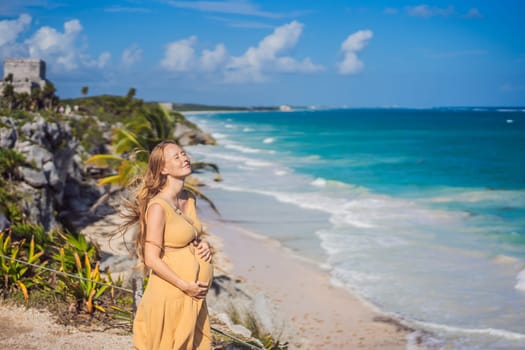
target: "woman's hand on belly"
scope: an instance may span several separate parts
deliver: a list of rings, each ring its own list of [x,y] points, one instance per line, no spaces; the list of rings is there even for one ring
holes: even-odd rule
[[[186,286],[182,289],[186,294],[196,300],[203,299],[205,298],[208,291],[208,284],[198,281],[194,282],[186,282]]]
[[[210,246],[208,242],[204,240],[201,240],[197,241],[193,241],[193,243],[196,248],[197,253],[200,258],[204,261],[207,262],[211,262],[212,256],[212,254]]]

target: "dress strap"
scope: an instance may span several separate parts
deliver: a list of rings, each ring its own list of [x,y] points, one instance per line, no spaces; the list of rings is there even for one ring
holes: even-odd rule
[[[148,243],[153,245],[157,247],[162,251],[164,251],[164,247],[158,242],[153,241],[149,240],[145,240],[145,243]]]

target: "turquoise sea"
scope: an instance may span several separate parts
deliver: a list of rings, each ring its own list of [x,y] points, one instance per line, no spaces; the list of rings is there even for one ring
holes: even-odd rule
[[[525,108],[437,109],[365,109],[305,110],[285,112],[201,113],[187,116],[219,141],[219,146],[194,146],[187,148],[193,159],[213,162],[220,166],[224,182],[213,182],[209,175],[207,192],[219,205],[224,219],[237,223],[254,233],[276,239],[296,254],[319,264],[332,276],[333,283],[357,293],[386,313],[398,316],[425,335],[427,345],[447,349],[525,349]]]

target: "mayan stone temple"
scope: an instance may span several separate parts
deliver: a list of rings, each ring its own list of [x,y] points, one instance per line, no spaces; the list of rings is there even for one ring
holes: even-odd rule
[[[20,93],[25,92],[30,94],[33,89],[38,88],[43,89],[46,83],[46,65],[44,61],[40,59],[30,58],[8,58],[4,60],[4,77],[2,82],[0,82],[0,91],[3,91],[3,87],[7,84],[6,79],[12,74],[12,83],[15,92]]]

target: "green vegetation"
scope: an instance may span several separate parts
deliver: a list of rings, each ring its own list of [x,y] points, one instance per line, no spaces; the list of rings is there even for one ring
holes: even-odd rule
[[[16,189],[16,184],[20,179],[20,175],[18,169],[19,166],[29,166],[23,155],[11,149],[4,148],[0,148],[0,211],[11,224],[15,224],[21,222],[23,218],[22,210],[19,205],[21,198],[21,194]]]
[[[133,112],[139,109],[144,105],[144,101],[139,99],[130,99],[122,96],[102,95],[100,96],[94,96],[72,99],[65,99],[61,100],[62,105],[78,106],[78,113],[82,115],[96,116],[101,121],[109,124],[115,126],[121,123],[125,123],[131,121]]]
[[[180,113],[168,111],[156,103],[150,103],[136,102],[132,99],[112,96],[104,96],[80,100],[82,101],[103,99],[107,121],[114,120],[118,115],[122,117],[121,127],[113,127],[113,135],[111,144],[112,154],[101,153],[93,155],[86,160],[86,165],[102,170],[102,175],[97,182],[102,186],[111,185],[118,191],[142,174],[146,168],[149,153],[161,141],[173,138],[177,123],[183,123],[191,128],[197,127],[185,119]],[[195,181],[190,180],[185,183],[186,188],[202,199],[208,202],[214,210],[218,212],[213,202],[201,191],[194,185]],[[210,168],[218,174],[219,173],[217,165],[208,163],[198,163],[198,169]],[[82,110],[88,107],[91,102],[78,107]],[[133,87],[127,95],[134,94]],[[220,180],[219,175],[215,179]]]
[[[20,166],[31,166],[22,155],[11,149],[0,148],[0,212],[9,222],[9,227],[0,232],[0,295],[5,299],[22,302],[29,306],[46,307],[59,316],[62,323],[77,323],[94,321],[109,322],[113,328],[118,321],[129,333],[131,324],[133,298],[129,292],[118,288],[122,286],[122,279],[113,280],[110,270],[100,271],[100,255],[96,246],[87,240],[81,232],[72,232],[55,229],[48,231],[39,223],[28,222],[21,205],[24,195],[16,190],[22,177],[18,170]],[[100,96],[88,97],[88,86],[81,87],[82,98],[61,101],[61,105],[78,106],[79,117],[71,117],[54,111],[58,103],[53,84],[48,84],[42,91],[36,90],[31,94],[16,94],[7,87],[1,103],[0,115],[10,116],[17,128],[36,119],[35,110],[48,121],[69,123],[73,135],[91,156],[85,163],[101,170],[98,180],[100,185],[110,185],[119,190],[146,167],[148,154],[157,143],[166,139],[172,139],[177,124],[182,124],[192,129],[198,128],[179,113],[165,110],[157,103],[148,103],[135,98],[136,90],[131,87],[125,96]],[[237,321],[249,328],[261,341],[246,340],[251,344],[270,350],[287,349],[287,343],[282,344],[263,332],[252,314],[237,314]],[[213,163],[193,162],[193,171],[210,170],[217,173],[216,181],[220,180],[219,168]],[[215,211],[214,203],[196,187],[195,182],[188,179],[186,187],[200,197],[207,200]],[[214,337],[214,347],[220,349],[220,343],[226,348],[233,342],[217,333]],[[106,141],[104,133],[112,131],[111,154],[104,154]],[[204,109],[241,110],[234,107],[199,106]],[[199,105],[185,105],[185,110],[197,110]],[[248,348],[239,343],[235,348]],[[88,317],[75,317],[81,314]]]
[[[121,281],[113,282],[109,268],[102,273],[100,269],[99,253],[95,245],[86,241],[82,234],[64,233],[57,230],[45,232],[41,225],[24,222],[13,226],[0,233],[0,293],[4,298],[15,300],[21,295],[26,305],[48,306],[49,295],[53,295],[54,307],[62,308],[62,312],[73,318],[75,314],[85,314],[96,317],[96,312],[103,314],[106,320],[125,320],[129,326],[131,322],[131,313],[132,300],[120,291],[113,288],[122,285]]]
[[[98,153],[100,146],[105,143],[103,132],[96,118],[88,115],[81,118],[70,119],[70,125],[72,129],[72,136],[79,140],[80,144],[88,154]]]
[[[0,262],[1,268],[0,277],[3,277],[3,285],[2,289],[4,295],[12,291],[16,288],[22,293],[27,304],[29,298],[28,287],[42,284],[43,280],[42,275],[42,270],[33,268],[29,265],[21,263],[20,260],[33,264],[44,266],[47,262],[40,262],[40,258],[45,252],[42,250],[35,254],[35,243],[33,237],[28,247],[25,240],[12,242],[11,235],[7,235],[3,232],[0,232]]]
[[[75,312],[93,315],[101,313],[131,320],[131,297],[116,293],[110,271],[100,271],[100,257],[95,246],[87,241],[81,233],[63,232],[59,230],[45,231],[42,225],[28,221],[20,205],[23,195],[15,189],[21,178],[18,172],[19,166],[30,166],[22,155],[11,149],[1,148],[0,156],[0,211],[9,222],[9,227],[0,234],[1,249],[0,292],[6,298],[22,297],[26,304],[30,303],[32,295],[42,296],[46,290],[53,294],[56,301],[74,305]],[[72,117],[46,109],[38,112],[47,121],[69,123],[72,129],[73,137],[77,138],[90,154],[96,153],[105,142],[103,133],[112,127],[113,136],[111,146],[113,154],[98,154],[92,157],[92,162],[107,168],[108,172],[103,175],[98,183],[122,186],[141,171],[146,164],[149,151],[161,140],[173,138],[176,123],[183,123],[192,128],[197,127],[188,122],[181,114],[165,110],[156,103],[146,103],[134,98],[136,90],[132,87],[124,97],[112,96],[87,97],[63,102],[78,105],[82,118]],[[17,128],[35,120],[36,115],[9,101],[6,113],[14,122]],[[54,88],[51,84],[34,96],[42,96],[41,105],[49,108],[53,100]],[[201,197],[207,199],[199,190],[193,189]],[[29,262],[35,266],[26,265],[20,261]],[[212,169],[219,170],[215,165],[208,165]],[[81,90],[87,95],[87,87]],[[42,267],[57,271],[52,272]]]
[[[0,101],[1,107],[6,108],[10,111],[15,110],[36,111],[44,109],[51,110],[58,106],[60,99],[55,95],[56,91],[54,84],[49,81],[47,81],[43,88],[36,88],[31,91],[31,93],[24,92],[16,93],[13,84],[12,86],[13,78],[12,74],[9,74],[4,80],[5,84]]]
[[[286,342],[282,343],[279,339],[276,339],[274,335],[264,332],[262,326],[253,312],[245,309],[239,310],[239,307],[231,303],[228,308],[227,313],[230,319],[234,324],[238,324],[243,326],[251,332],[252,338],[258,339],[260,343],[254,343],[253,340],[246,340],[246,342],[257,347],[262,347],[267,350],[284,350],[288,349],[288,343]],[[243,344],[237,344],[241,346]]]

